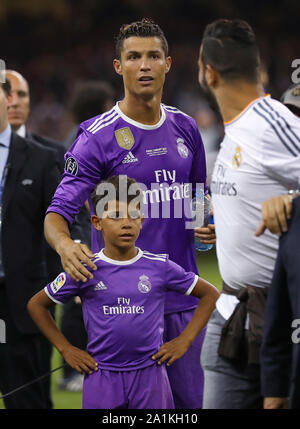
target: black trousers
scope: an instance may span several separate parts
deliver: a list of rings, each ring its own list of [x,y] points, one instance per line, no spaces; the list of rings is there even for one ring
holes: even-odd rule
[[[46,338],[41,333],[33,334],[24,334],[19,331],[13,321],[9,311],[5,288],[0,288],[0,319],[4,320],[6,327],[6,343],[0,343],[0,390],[3,395],[24,384],[50,371],[51,367],[51,362],[52,346]],[[52,408],[52,403],[50,389],[50,377],[47,377],[42,380],[3,399],[6,409],[48,409]]]

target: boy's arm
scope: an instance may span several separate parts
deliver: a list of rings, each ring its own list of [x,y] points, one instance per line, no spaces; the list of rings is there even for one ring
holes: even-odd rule
[[[169,366],[175,361],[183,356],[206,324],[215,308],[215,304],[220,294],[216,288],[211,284],[203,279],[199,278],[191,294],[192,295],[200,299],[198,306],[195,311],[192,319],[181,334],[181,335],[162,345],[157,353],[152,356],[153,360],[159,359],[158,364],[161,364],[167,360],[168,360],[167,365]]]
[[[59,352],[61,353],[67,363],[76,370],[81,373],[85,372],[88,373],[92,373],[92,370],[98,370],[98,364],[93,357],[89,355],[86,351],[77,348],[71,345],[58,328],[48,309],[55,304],[46,294],[43,289],[29,300],[27,307],[29,313],[33,320],[42,332]]]

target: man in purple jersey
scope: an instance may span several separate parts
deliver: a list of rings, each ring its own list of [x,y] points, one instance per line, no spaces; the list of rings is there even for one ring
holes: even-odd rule
[[[204,148],[195,120],[175,108],[161,104],[162,93],[165,76],[171,65],[171,59],[168,55],[168,44],[162,31],[155,23],[145,20],[122,26],[116,44],[117,57],[114,61],[115,71],[123,77],[125,97],[109,111],[82,123],[79,128],[77,138],[66,156],[65,173],[46,215],[45,224],[45,234],[49,243],[60,255],[64,269],[74,280],[85,281],[94,277],[87,267],[95,271],[96,265],[90,260],[94,255],[86,246],[75,243],[70,239],[69,228],[79,209],[100,180],[115,174],[127,174],[146,186],[144,197],[150,215],[145,220],[142,233],[136,244],[155,253],[167,253],[174,262],[179,263],[187,270],[197,273],[196,255],[194,247],[194,230],[186,228],[186,218],[177,212],[178,207],[191,197],[189,183],[194,190],[197,183],[206,184],[206,169]],[[204,333],[203,331],[186,355],[168,371],[176,408],[202,408],[203,373],[199,362]],[[178,293],[171,291],[167,295],[165,307],[165,341],[178,335],[191,318],[198,301],[192,296],[184,300]],[[93,229],[92,242],[92,251],[103,247],[103,236]],[[215,239],[213,227],[195,232],[208,243]]]
[[[142,226],[143,219],[139,203],[132,204],[135,194],[129,195],[130,187],[135,181],[124,176],[114,176],[99,185],[93,194],[92,201],[94,209],[97,214],[92,216],[92,222],[96,230],[102,231],[106,247],[95,255],[94,262],[97,268],[92,279],[85,282],[76,282],[67,273],[62,273],[31,299],[28,305],[28,309],[33,319],[41,330],[75,370],[86,373],[83,390],[83,408],[106,409],[162,409],[175,408],[165,365],[170,366],[178,359],[182,357],[205,325],[213,310],[219,294],[216,288],[192,272],[188,272],[173,262],[164,254],[156,254],[134,247]],[[81,297],[85,325],[88,333],[89,343],[86,352],[72,346],[58,329],[48,310],[55,303],[62,304],[77,295]],[[201,299],[191,321],[179,336],[163,344],[164,316],[164,306],[167,289],[183,295],[192,295]],[[101,189],[102,185],[110,185],[113,190],[108,197],[108,201],[102,204]],[[121,192],[122,186],[121,181],[125,186],[126,194]]]

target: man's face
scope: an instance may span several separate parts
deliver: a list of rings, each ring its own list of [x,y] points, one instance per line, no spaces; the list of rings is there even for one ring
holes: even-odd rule
[[[4,130],[7,126],[8,122],[7,117],[8,103],[9,97],[8,97],[3,89],[1,83],[0,85],[0,132],[4,131]]]
[[[133,36],[124,40],[121,52],[121,60],[114,60],[114,66],[117,73],[123,76],[125,90],[134,95],[146,99],[150,99],[162,92],[166,74],[169,70],[171,65],[171,58],[165,56],[161,40],[157,37],[139,37]]]
[[[14,130],[17,130],[21,125],[25,124],[28,118],[30,110],[30,103],[29,90],[28,85],[25,79],[20,76],[16,74],[7,72],[7,76],[11,82],[11,98],[9,103],[8,114],[8,118],[9,122]]]
[[[139,235],[142,226],[143,218],[138,207],[129,203],[116,201],[109,201],[107,209],[103,213],[102,218],[95,216],[92,217],[92,221],[95,228],[102,231],[103,237],[107,247],[108,244],[118,248],[127,248],[134,247],[136,241]]]

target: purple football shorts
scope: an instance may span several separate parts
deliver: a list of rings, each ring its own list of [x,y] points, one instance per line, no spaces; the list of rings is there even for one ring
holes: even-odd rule
[[[186,354],[167,368],[168,375],[173,395],[175,407],[177,409],[197,409],[202,408],[204,381],[204,376],[202,368],[200,364],[200,355],[206,331],[206,326],[198,336],[188,350]],[[164,335],[164,342],[169,341],[180,335],[191,319],[195,310],[193,309],[177,313],[173,313],[165,315]]]
[[[83,388],[83,409],[174,409],[174,404],[171,390],[165,366],[160,366],[155,364],[144,368],[131,371],[113,371],[100,369],[90,375],[85,376]]]

